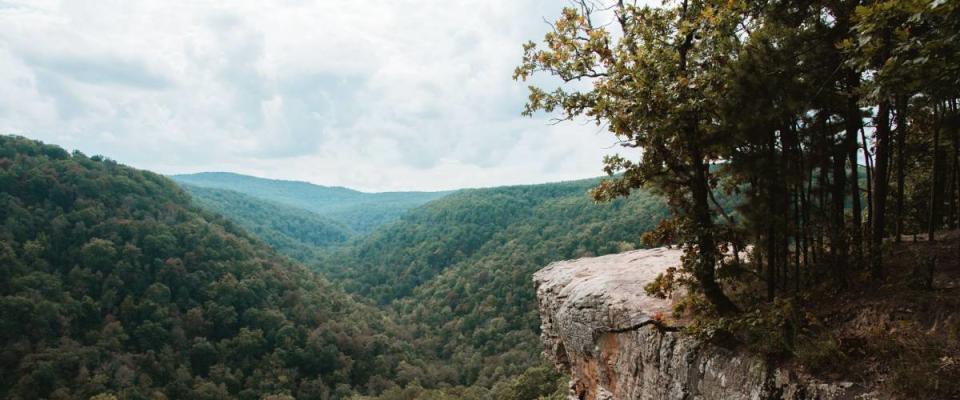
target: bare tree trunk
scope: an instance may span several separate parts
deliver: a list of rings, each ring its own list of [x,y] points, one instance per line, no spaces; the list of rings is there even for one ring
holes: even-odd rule
[[[807,189],[804,204],[804,218],[807,238],[805,242],[809,251],[809,258],[807,265],[808,282],[813,282],[813,271],[815,268],[818,260],[817,255],[815,234],[812,228],[814,224],[812,220],[813,218],[812,206],[813,198],[813,189],[814,179],[812,165],[809,169],[807,179]]]
[[[906,161],[904,152],[907,135],[907,120],[906,116],[908,104],[906,98],[901,96],[897,100],[896,109],[897,107],[897,137],[896,141],[897,177],[896,209],[895,240],[897,243],[901,242],[901,236],[903,233],[903,219],[905,172],[904,166]]]
[[[824,260],[831,262],[836,262],[832,248],[835,237],[832,223],[832,206],[828,201],[831,186],[830,181],[830,176],[832,172],[831,157],[834,144],[827,134],[827,112],[820,112],[817,116],[816,126],[819,132],[816,151],[819,156],[818,177],[818,199],[817,204],[818,208],[817,219],[815,223],[818,229],[818,247]],[[817,271],[821,274],[832,273],[834,266],[830,265],[830,271],[823,270]],[[829,241],[830,250],[829,251],[827,241]]]
[[[776,248],[776,213],[777,209],[776,202],[776,186],[777,175],[776,171],[766,171],[770,175],[766,181],[768,214],[767,223],[767,247],[766,251],[768,260],[767,275],[767,293],[768,301],[772,302],[775,298],[777,283],[777,260],[778,260]],[[772,161],[776,159],[776,134],[771,130],[769,137],[768,150],[768,160]]]
[[[802,236],[803,250],[803,258],[804,270],[808,275],[808,283],[809,281],[809,273],[812,263],[810,251],[810,242],[811,238],[809,225],[810,225],[809,197],[810,187],[805,190],[803,186],[808,185],[812,185],[812,176],[807,174],[803,155],[801,152],[799,161],[801,173],[809,177],[802,180],[798,183],[800,190],[799,197],[801,211],[802,227],[800,234]]]
[[[960,199],[960,134],[954,132],[953,143],[952,170],[950,182],[950,189],[947,193],[950,195],[949,208],[950,212],[948,224],[951,229],[957,229],[960,224],[960,215],[958,215],[958,211]]]
[[[846,236],[844,227],[845,223],[844,213],[845,209],[845,182],[846,172],[845,168],[847,156],[845,147],[841,144],[835,146],[833,161],[833,175],[831,185],[831,217],[829,222],[830,230],[830,247],[834,282],[842,287],[846,286],[847,254],[848,254]]]
[[[777,188],[775,203],[777,211],[775,220],[779,228],[780,252],[779,263],[782,273],[780,280],[780,285],[784,293],[790,290],[790,192],[789,179],[794,176],[791,172],[793,171],[794,141],[793,132],[789,130],[790,125],[786,124],[780,128],[780,154],[776,154],[776,145],[777,135],[773,135],[774,145],[774,154],[779,156],[773,159],[779,161],[777,167],[779,171],[777,175],[780,178],[773,181]]]
[[[873,215],[871,223],[871,271],[874,279],[883,279],[882,258],[882,248],[886,224],[885,218],[888,183],[889,146],[890,136],[890,123],[889,119],[890,103],[888,99],[882,99],[878,108],[876,132],[876,169],[874,174]]]
[[[787,170],[786,161],[789,153],[785,151],[781,158],[785,160],[781,164],[781,179],[777,179],[774,183],[778,185],[777,196],[777,205],[779,209],[776,220],[780,231],[779,238],[780,242],[779,247],[779,262],[782,272],[780,281],[782,290],[785,294],[789,289],[789,230],[788,230],[790,210],[790,197],[785,174]]]
[[[956,229],[960,223],[958,214],[958,210],[960,199],[960,129],[954,124],[952,127],[952,139],[953,147],[951,174],[949,181],[949,190],[946,192],[949,197],[949,219],[948,224],[951,229]],[[958,118],[957,100],[951,100],[952,118]]]
[[[852,229],[852,242],[854,254],[854,267],[858,267],[863,259],[863,246],[862,231],[863,227],[862,216],[861,193],[859,178],[859,167],[857,156],[859,147],[857,138],[858,132],[863,123],[857,97],[855,93],[859,83],[859,76],[853,70],[848,70],[847,75],[849,90],[845,123],[845,137],[850,170],[850,187],[853,231]]]
[[[940,131],[942,126],[943,112],[938,104],[935,108],[935,115],[936,120],[933,132],[933,164],[931,174],[931,187],[928,226],[928,241],[933,242],[936,240],[935,236],[936,230],[940,224],[940,193],[942,188],[940,184],[942,182],[941,175],[939,143],[940,141]]]
[[[865,158],[866,174],[867,214],[867,219],[865,224],[865,228],[867,231],[871,231],[871,224],[873,216],[873,179],[872,175],[873,171],[872,160],[872,156],[870,152],[868,142],[862,125],[861,124],[860,132],[862,143],[862,147]]]
[[[800,290],[801,277],[800,273],[802,241],[803,235],[803,229],[801,223],[800,201],[803,191],[801,181],[797,186],[797,190],[792,200],[794,213],[794,221],[795,225],[794,234],[794,292],[799,294]]]

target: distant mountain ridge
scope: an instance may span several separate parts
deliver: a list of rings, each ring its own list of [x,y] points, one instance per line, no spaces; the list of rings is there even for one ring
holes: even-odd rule
[[[342,244],[356,236],[355,232],[343,224],[303,209],[259,198],[230,190],[203,187],[180,183],[181,188],[187,191],[197,205],[227,217],[280,252],[301,261],[311,259],[319,249]]]
[[[323,186],[301,181],[277,180],[226,172],[201,172],[203,173],[175,175],[169,177],[176,182],[200,187],[230,190],[262,199],[307,210],[345,225],[358,234],[366,234],[380,226],[393,221],[408,210],[433,200],[446,196],[451,191],[431,192],[392,192],[368,193],[342,187]]]

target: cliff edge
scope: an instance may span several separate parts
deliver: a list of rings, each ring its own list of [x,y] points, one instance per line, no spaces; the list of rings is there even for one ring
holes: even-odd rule
[[[586,400],[669,399],[725,400],[754,399],[788,399],[795,400],[818,399],[869,399],[874,397],[862,394],[852,383],[825,383],[803,378],[766,360],[739,350],[723,348],[686,335],[675,326],[664,325],[661,316],[670,314],[671,301],[647,296],[642,288],[668,267],[680,267],[682,251],[677,249],[657,248],[553,263],[534,274],[546,354],[557,367],[570,375],[570,399]]]

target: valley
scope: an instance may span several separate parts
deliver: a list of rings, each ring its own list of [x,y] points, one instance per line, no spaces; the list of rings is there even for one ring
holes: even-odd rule
[[[249,397],[256,393],[284,393],[298,397],[343,399],[356,395],[410,398],[430,393],[437,398],[505,398],[532,387],[544,396],[563,392],[564,381],[540,357],[539,323],[531,279],[532,273],[550,261],[611,253],[641,247],[640,236],[668,212],[659,197],[644,193],[605,204],[595,204],[586,193],[596,180],[456,191],[412,207],[367,233],[356,231],[333,217],[290,205],[292,195],[265,197],[224,189],[229,184],[212,181],[186,183],[124,166],[101,156],[90,157],[19,137],[0,137],[4,257],[9,266],[4,281],[5,358],[21,367],[4,373],[5,397],[89,397],[105,391],[127,399],[157,393],[200,398]],[[321,189],[298,183],[299,188],[317,198]],[[284,193],[263,182],[258,193]]]
[[[346,242],[318,246],[307,256],[293,248],[278,248],[279,252],[301,261],[361,300],[388,311],[396,320],[405,340],[418,352],[416,360],[406,360],[411,376],[397,383],[403,385],[415,382],[429,388],[445,384],[490,387],[540,365],[539,319],[531,279],[534,271],[553,261],[618,252],[641,247],[640,234],[652,229],[669,212],[659,197],[639,191],[632,197],[604,204],[595,204],[586,193],[599,179],[524,186],[460,190],[414,208],[368,234],[358,234]],[[199,204],[206,204],[256,234],[269,243],[275,231],[258,228],[259,221],[296,225],[277,214],[250,215],[250,208],[221,196],[220,202],[197,196],[200,191],[195,182],[185,186]],[[317,233],[327,225],[319,221],[300,219],[314,223]],[[208,180],[209,187],[225,187],[226,183]],[[282,191],[264,184],[263,192],[273,193]],[[296,233],[285,234],[296,241]]]
[[[960,0],[721,1],[714,0],[519,2],[513,0],[366,2],[309,1],[223,2],[0,0],[0,275],[0,399],[23,400],[673,400],[809,400],[960,399]]]

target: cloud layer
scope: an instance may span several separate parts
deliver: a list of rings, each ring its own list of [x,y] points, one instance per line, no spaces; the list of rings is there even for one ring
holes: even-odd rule
[[[0,132],[21,134],[92,154],[103,154],[128,164],[164,173],[228,171],[378,191],[409,189],[427,190],[552,181],[599,175],[601,156],[609,152],[614,139],[593,125],[549,125],[545,117],[532,119],[518,116],[526,95],[524,85],[510,80],[524,41],[540,39],[547,28],[542,18],[554,19],[564,3],[555,1],[467,0],[272,1],[190,2],[150,1],[0,1],[0,111]]]

